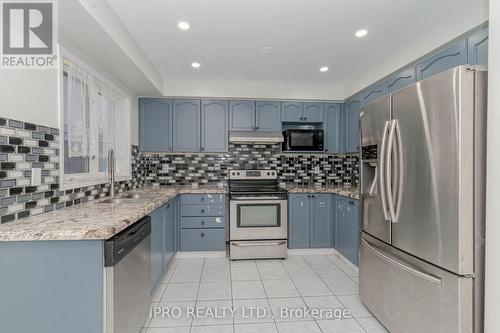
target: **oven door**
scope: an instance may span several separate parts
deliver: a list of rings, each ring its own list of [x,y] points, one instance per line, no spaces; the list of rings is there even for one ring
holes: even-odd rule
[[[288,221],[287,210],[287,200],[279,198],[274,199],[271,197],[264,199],[261,197],[243,197],[240,199],[235,199],[231,198],[230,203],[230,240],[262,240],[283,239],[287,239],[287,227]]]

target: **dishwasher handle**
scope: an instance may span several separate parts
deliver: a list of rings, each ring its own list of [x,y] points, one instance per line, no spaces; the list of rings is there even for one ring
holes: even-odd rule
[[[146,216],[111,238],[105,241],[104,246],[104,261],[105,267],[113,267],[119,262],[145,239],[151,235],[151,220],[150,216]]]

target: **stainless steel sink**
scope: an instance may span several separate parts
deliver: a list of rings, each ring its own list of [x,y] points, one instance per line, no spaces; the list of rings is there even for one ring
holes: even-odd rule
[[[134,196],[117,197],[113,198],[108,198],[98,202],[99,203],[106,204],[110,204],[129,203],[134,203],[144,201],[148,201],[149,199],[150,198],[146,198],[134,195]]]
[[[138,199],[142,197],[138,194],[124,194],[126,195],[122,195],[118,198],[122,199],[126,198],[127,199]]]

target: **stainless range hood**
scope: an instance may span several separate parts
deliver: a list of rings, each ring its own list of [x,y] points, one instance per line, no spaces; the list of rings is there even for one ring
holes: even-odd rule
[[[281,132],[267,132],[245,131],[231,131],[229,135],[229,142],[239,144],[277,144],[283,142],[284,140],[283,136]]]

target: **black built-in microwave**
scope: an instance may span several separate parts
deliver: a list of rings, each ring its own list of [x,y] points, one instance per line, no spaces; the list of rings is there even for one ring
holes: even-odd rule
[[[284,142],[282,144],[282,151],[324,151],[324,129],[287,129],[283,131]]]

